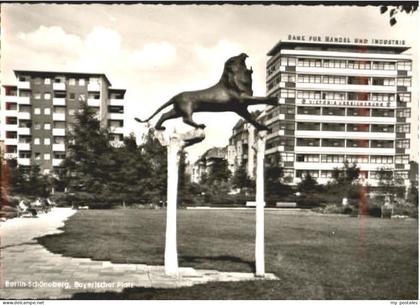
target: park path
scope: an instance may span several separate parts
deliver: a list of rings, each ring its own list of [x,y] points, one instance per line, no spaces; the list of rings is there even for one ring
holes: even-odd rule
[[[63,226],[65,220],[77,211],[68,208],[55,208],[47,214],[41,214],[36,218],[14,218],[0,224],[0,299],[55,299],[70,298],[74,293],[85,292],[103,292],[107,291],[120,292],[125,288],[133,287],[173,288],[190,286],[217,281],[243,281],[256,280],[253,273],[225,272],[220,272],[216,270],[204,270],[189,268],[180,268],[178,276],[165,276],[163,266],[154,266],[142,264],[115,264],[108,261],[96,261],[86,258],[74,258],[52,253],[37,242],[35,238],[51,234],[55,234],[63,232],[59,228]],[[276,276],[268,273],[265,279],[276,280]]]

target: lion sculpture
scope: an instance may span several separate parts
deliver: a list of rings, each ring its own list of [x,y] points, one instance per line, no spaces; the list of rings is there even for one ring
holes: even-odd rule
[[[147,122],[162,110],[172,104],[173,108],[167,112],[162,114],[155,126],[155,130],[163,130],[166,128],[162,124],[167,120],[182,117],[183,122],[196,128],[204,129],[205,125],[194,122],[192,116],[194,112],[234,112],[241,116],[248,122],[255,126],[256,130],[269,130],[266,126],[256,121],[247,110],[247,106],[260,104],[273,105],[277,105],[278,101],[276,97],[253,97],[252,84],[252,68],[248,69],[245,62],[248,55],[242,53],[237,56],[232,57],[225,62],[223,73],[218,83],[208,88],[203,90],[183,92],[175,96],[156,110],[148,119],[142,120],[135,118],[136,121],[143,123]]]

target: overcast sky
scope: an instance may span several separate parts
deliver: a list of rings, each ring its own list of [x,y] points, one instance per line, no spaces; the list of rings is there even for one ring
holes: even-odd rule
[[[266,54],[278,40],[286,39],[288,34],[294,34],[343,36],[353,38],[405,39],[407,44],[415,47],[409,52],[417,54],[419,32],[417,27],[418,13],[411,15],[401,14],[397,16],[398,23],[393,27],[389,26],[388,15],[381,15],[378,7],[324,6],[307,6],[219,5],[215,6],[195,5],[102,5],[98,4],[68,5],[38,4],[34,5],[2,4],[2,46],[1,67],[3,85],[16,83],[12,70],[17,69],[106,73],[114,88],[126,88],[125,126],[128,132],[140,133],[144,127],[134,121],[134,117],[146,118],[159,106],[181,91],[201,89],[218,82],[226,59],[245,51],[250,56],[248,63],[254,68],[253,81],[254,95],[265,95],[265,74]],[[195,121],[207,124],[205,141],[188,149],[192,160],[212,146],[223,146],[227,144],[233,126],[240,117],[229,113],[195,114]],[[180,131],[188,130],[180,120],[174,120],[165,124],[169,129],[175,127]],[[417,86],[415,86],[412,120],[417,122]],[[418,145],[416,139],[412,145],[412,158],[417,159]],[[413,129],[416,133],[413,138],[417,139],[418,124]],[[417,76],[417,59],[414,70]]]

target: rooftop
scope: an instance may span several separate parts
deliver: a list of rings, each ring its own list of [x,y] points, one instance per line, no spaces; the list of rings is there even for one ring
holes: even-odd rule
[[[380,51],[390,51],[396,54],[399,54],[411,48],[405,45],[385,44],[364,44],[348,43],[326,42],[310,42],[306,41],[286,40],[281,40],[266,54],[269,56],[273,56],[277,54],[281,49],[294,49],[303,47],[312,50],[321,50],[326,51],[331,49],[335,49],[339,48],[344,49],[351,49],[354,51],[364,52],[371,51],[377,52]]]
[[[22,70],[14,70],[14,72],[16,76],[17,77],[22,74],[27,74],[33,76],[47,77],[51,77],[61,75],[59,76],[88,77],[102,77],[105,79],[109,86],[111,86],[111,83],[104,73],[92,73],[74,72],[52,71],[44,71]]]

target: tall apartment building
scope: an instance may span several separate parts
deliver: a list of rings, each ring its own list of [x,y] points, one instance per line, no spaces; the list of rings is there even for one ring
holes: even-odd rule
[[[392,170],[395,176],[401,178],[408,184],[411,112],[412,61],[410,55],[404,52],[410,48],[404,45],[404,41],[353,40],[346,38],[339,39],[315,37],[310,37],[310,41],[305,41],[305,37],[298,37],[299,40],[281,40],[268,53],[269,59],[267,63],[267,95],[279,97],[279,106],[267,108],[260,117],[272,130],[267,136],[266,149],[267,158],[277,159],[285,167],[285,174],[294,183],[298,183],[307,172],[321,183],[331,180],[334,168],[342,167],[344,161],[357,164],[361,171],[359,179],[372,185],[377,184],[378,170],[382,168]]]
[[[16,70],[17,85],[4,85],[1,101],[2,118],[4,133],[5,155],[6,159],[16,159],[19,166],[28,166],[34,164],[38,164],[44,173],[48,173],[54,168],[59,167],[66,154],[66,137],[75,120],[75,114],[79,111],[81,103],[85,102],[96,111],[102,127],[109,126],[112,133],[112,141],[116,146],[123,140],[124,130],[124,100],[125,90],[112,88],[109,79],[103,74],[33,71]]]

